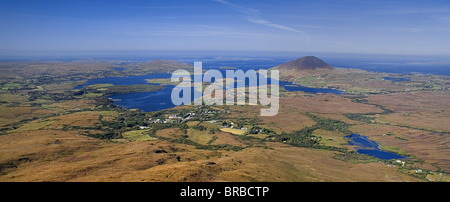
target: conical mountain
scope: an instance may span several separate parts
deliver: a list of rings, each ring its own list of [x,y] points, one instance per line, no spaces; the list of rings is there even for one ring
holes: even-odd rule
[[[305,56],[277,66],[271,69],[279,70],[280,74],[280,79],[284,80],[288,80],[291,78],[298,76],[305,76],[317,74],[327,74],[332,72],[335,68],[330,65],[322,60],[314,56]]]
[[[335,68],[331,66],[322,60],[314,56],[305,56],[280,65],[276,67],[276,69],[283,70],[283,69],[296,70],[301,70],[299,71],[306,70],[329,69],[331,70]]]

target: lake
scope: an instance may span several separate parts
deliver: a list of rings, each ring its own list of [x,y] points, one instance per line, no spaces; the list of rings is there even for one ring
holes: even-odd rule
[[[175,86],[171,85],[166,85],[164,89],[154,92],[144,92],[112,95],[110,97],[116,105],[127,108],[137,108],[146,112],[157,111],[174,107],[174,105],[171,100],[171,92]],[[86,86],[97,84],[131,85],[144,84],[148,84],[146,79],[158,79],[171,78],[171,74],[167,73],[161,73],[157,74],[153,74],[137,76],[119,77],[108,77],[88,80],[85,84],[77,86],[73,89],[80,89]],[[228,66],[232,66],[245,71],[252,69],[256,70],[261,69],[267,69],[276,65],[271,63],[267,64],[262,61],[239,61],[234,63],[230,61],[215,63],[214,62],[208,63],[203,63],[204,70],[213,69],[217,69],[225,76],[226,69],[219,69],[219,67]],[[310,88],[284,81],[279,81],[280,86],[284,87],[288,91],[301,91],[314,94],[319,93],[325,93],[342,94],[343,92],[335,89],[321,88]],[[151,85],[160,85],[157,83],[152,83]],[[271,83],[269,78],[267,84]],[[248,79],[246,82],[246,86],[248,86]]]
[[[301,91],[314,94],[319,93],[330,93],[339,95],[343,94],[343,92],[339,90],[335,89],[323,88],[315,88],[307,87],[296,84],[294,84],[290,82],[282,81],[278,81],[280,82],[280,86],[282,86],[288,91]]]
[[[361,154],[366,154],[371,156],[375,156],[377,158],[385,160],[398,159],[403,159],[407,157],[405,157],[400,155],[385,151],[379,148],[379,144],[365,136],[358,134],[351,134],[353,135],[346,136],[344,137],[352,139],[347,143],[350,145],[356,146],[356,151]]]
[[[400,78],[386,77],[382,77],[386,80],[397,81],[397,82],[406,81],[412,81],[410,79],[406,78]]]

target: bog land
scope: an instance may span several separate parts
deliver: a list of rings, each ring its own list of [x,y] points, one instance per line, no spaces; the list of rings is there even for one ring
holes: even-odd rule
[[[183,106],[152,112],[144,112],[138,109],[128,109],[116,106],[108,96],[115,94],[155,91],[161,90],[168,81],[163,79],[149,80],[152,85],[147,84],[126,86],[109,84],[95,84],[79,89],[73,87],[84,84],[88,79],[141,75],[156,73],[169,73],[177,69],[191,69],[190,65],[174,61],[156,60],[144,63],[122,63],[115,61],[34,62],[0,62],[0,181],[276,181],[449,181],[450,163],[450,101],[450,77],[436,75],[380,73],[353,69],[330,68],[326,71],[298,73],[291,70],[284,80],[307,87],[336,89],[346,92],[341,95],[281,90],[280,95],[280,109],[278,115],[271,117],[259,117],[260,106]],[[345,137],[354,133],[364,135],[377,142],[383,150],[408,157],[401,160],[383,160],[357,153]]]

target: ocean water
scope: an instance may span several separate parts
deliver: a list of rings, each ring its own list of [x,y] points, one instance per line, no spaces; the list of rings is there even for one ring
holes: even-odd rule
[[[358,58],[331,58],[323,57],[324,60],[331,65],[336,67],[361,69],[371,71],[388,73],[409,74],[430,74],[439,75],[450,76],[450,57],[432,57],[421,57],[413,58],[415,57],[397,58],[393,57],[385,58],[368,58],[364,59]]]

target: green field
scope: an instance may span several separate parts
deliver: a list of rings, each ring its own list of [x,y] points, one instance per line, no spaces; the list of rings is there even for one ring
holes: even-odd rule
[[[122,137],[130,141],[149,141],[156,140],[156,138],[149,137],[145,132],[147,132],[150,130],[132,130],[134,131],[130,131],[122,133]]]
[[[245,134],[246,131],[245,130],[230,128],[220,128],[221,131],[229,133],[236,135],[241,135]]]

